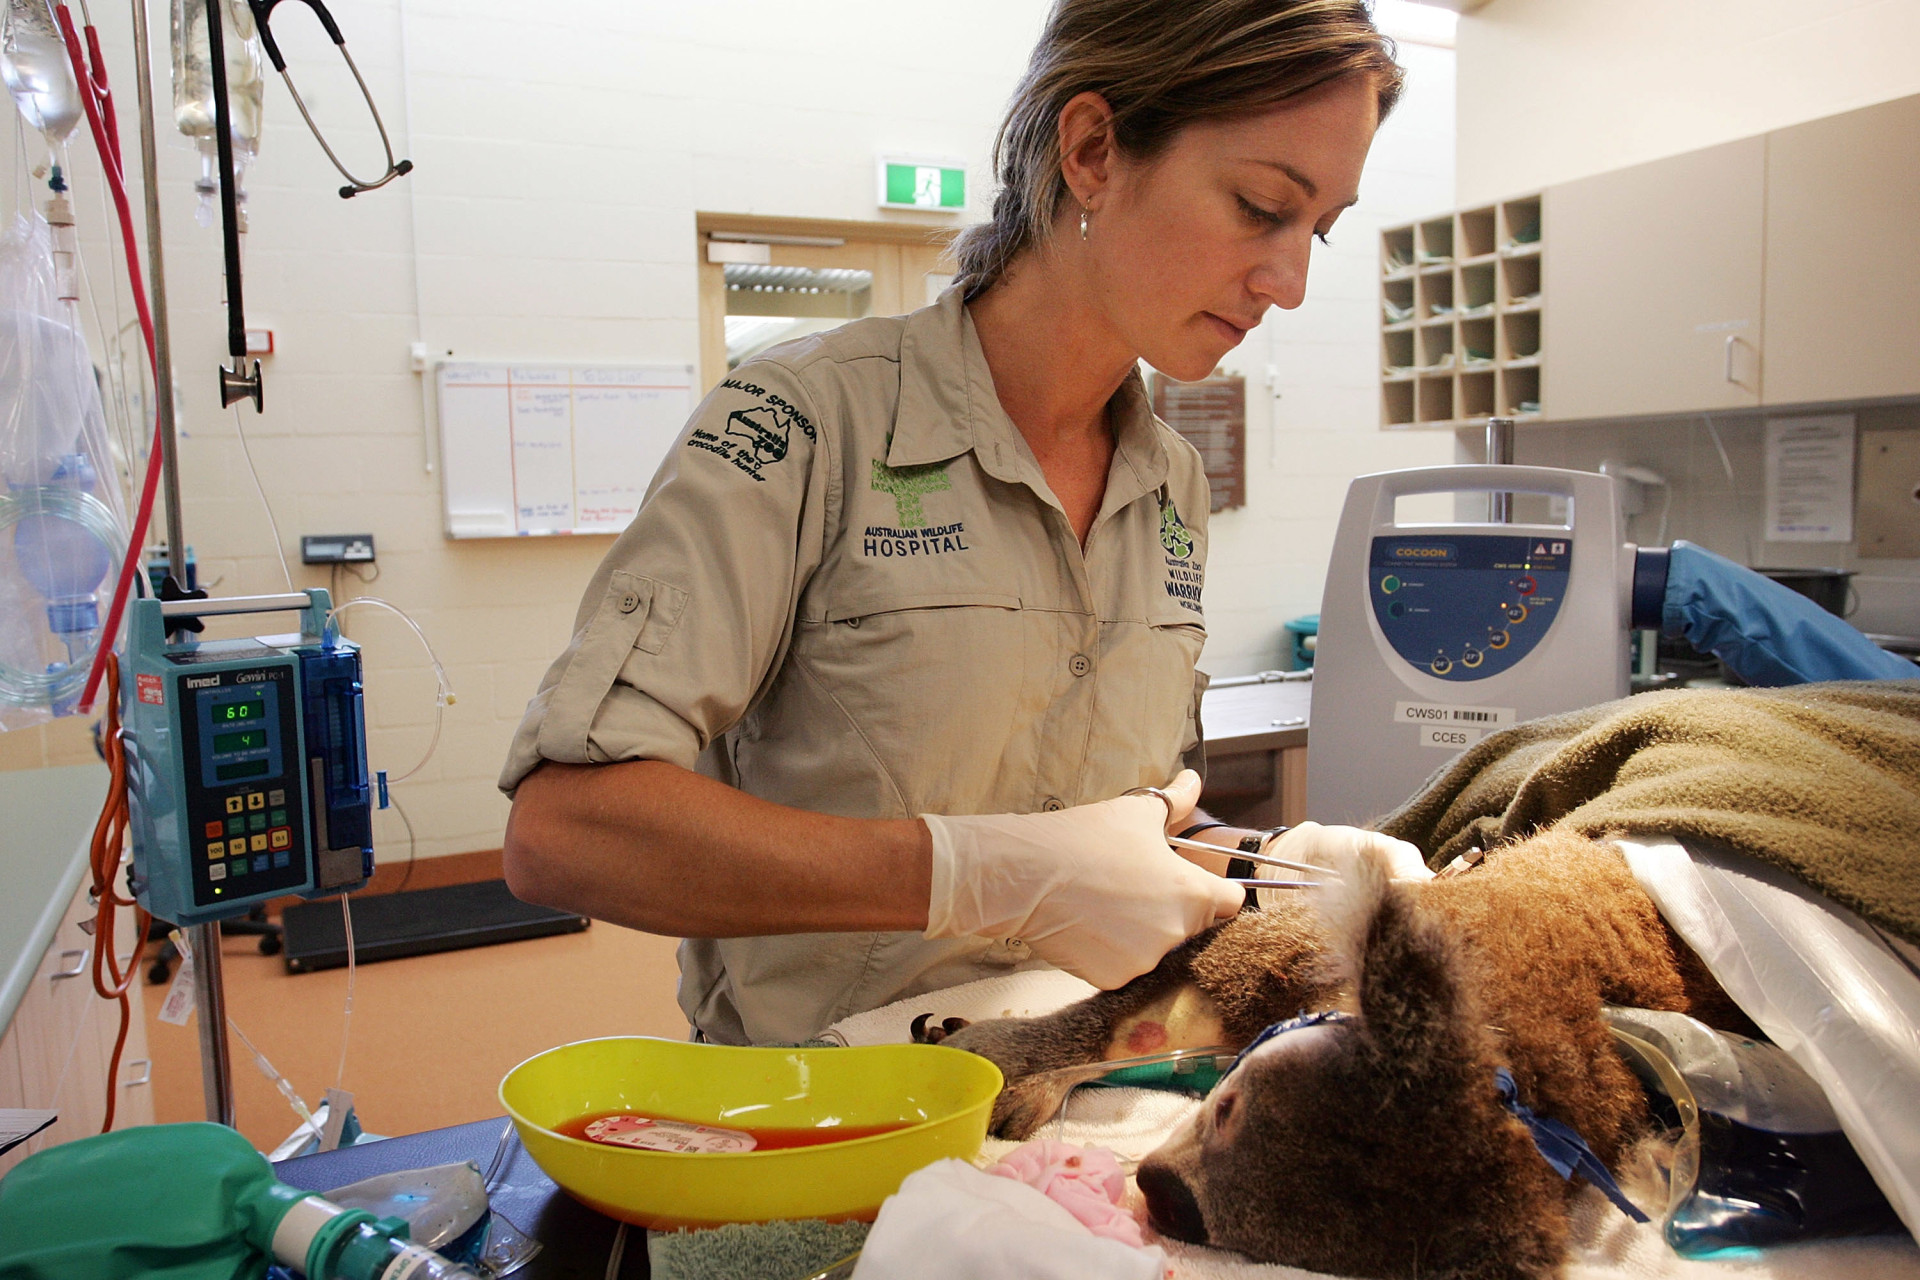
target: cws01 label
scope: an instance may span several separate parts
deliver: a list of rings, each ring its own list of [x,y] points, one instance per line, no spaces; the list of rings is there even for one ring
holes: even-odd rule
[[[1421,746],[1458,751],[1472,745],[1487,733],[1517,723],[1517,714],[1514,708],[1401,701],[1394,704],[1393,722],[1415,725]]]

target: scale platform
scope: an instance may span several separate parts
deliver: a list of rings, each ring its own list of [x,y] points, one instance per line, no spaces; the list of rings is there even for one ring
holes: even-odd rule
[[[356,960],[363,963],[582,931],[590,926],[587,917],[528,904],[513,896],[503,879],[354,898],[352,908]],[[344,966],[347,959],[342,911],[331,899],[288,906],[283,913],[285,966],[289,972],[308,972]]]

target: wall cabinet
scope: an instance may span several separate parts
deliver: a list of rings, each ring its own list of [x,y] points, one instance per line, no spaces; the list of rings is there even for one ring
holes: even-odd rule
[[[1920,394],[1920,97],[1910,97],[1777,131],[1767,136],[1765,306],[1766,351],[1763,393],[1768,404],[1788,404]]]
[[[1915,96],[1555,186],[1535,198],[1551,234],[1550,250],[1534,259],[1549,303],[1535,315],[1532,405],[1540,418],[1562,422],[1920,396],[1920,98]],[[1382,424],[1464,428],[1496,411],[1513,414],[1520,400],[1471,363],[1475,348],[1464,319],[1476,296],[1459,261],[1446,279],[1434,255],[1442,226],[1461,234],[1482,211],[1465,211],[1382,232]],[[1501,342],[1491,354],[1503,367],[1522,347]]]
[[[1569,182],[1546,190],[1543,203],[1557,245],[1548,268],[1553,305],[1544,316],[1553,419],[1577,419],[1754,407],[1761,401],[1761,374],[1766,140],[1754,138]]]
[[[53,1145],[98,1133],[104,1120],[108,1065],[118,1029],[118,1005],[97,998],[91,983],[92,937],[81,925],[93,916],[84,881],[68,908],[0,1042],[0,1107],[54,1108],[61,1114],[53,1126],[0,1157],[0,1176],[33,1153]],[[141,976],[130,990],[132,1016],[116,1089],[115,1129],[154,1122]],[[134,942],[132,911],[123,909],[116,917],[118,955],[130,958]]]
[[[1381,420],[1385,427],[1444,426],[1500,413],[1524,419],[1541,415],[1543,235],[1541,198],[1527,196],[1387,230],[1382,237]]]

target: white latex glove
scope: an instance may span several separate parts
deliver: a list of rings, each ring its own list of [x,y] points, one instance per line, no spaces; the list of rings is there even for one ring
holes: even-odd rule
[[[1151,969],[1165,953],[1221,918],[1230,918],[1244,906],[1244,890],[1178,856],[1166,843],[1167,826],[1183,822],[1199,798],[1200,778],[1185,769],[1167,787],[1173,810],[1154,796],[1126,796],[1055,812],[1025,815],[921,816],[932,834],[933,854],[927,938],[978,936],[1024,939],[1041,958],[1102,988],[1112,989]]]
[[[1423,881],[1435,878],[1415,845],[1376,832],[1348,826],[1328,826],[1304,821],[1268,843],[1262,851],[1273,856],[1317,866],[1337,867],[1339,855],[1356,856],[1364,849],[1378,849],[1387,855],[1393,880]],[[1289,880],[1312,879],[1309,873],[1262,865],[1256,869],[1255,878]],[[1283,895],[1298,892],[1290,890],[1258,890],[1259,902],[1263,909],[1284,901]]]

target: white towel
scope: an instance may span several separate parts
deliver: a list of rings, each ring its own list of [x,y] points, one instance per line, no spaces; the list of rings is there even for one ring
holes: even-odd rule
[[[834,1023],[821,1033],[821,1038],[841,1045],[867,1045],[909,1042],[913,1018],[927,1012],[933,1025],[955,1015],[973,1022],[1005,1017],[1029,1017],[1050,1013],[1095,993],[1097,988],[1073,975],[1055,969],[1036,969],[1010,973],[912,997]]]
[[[862,1250],[852,1280],[975,1280],[979,1277],[1017,1277],[1021,1280],[1163,1280],[1166,1257],[1158,1248],[1139,1248],[1095,1235],[1066,1209],[1032,1187],[1012,1179],[989,1175],[951,1158],[912,1173],[884,1204]]]

